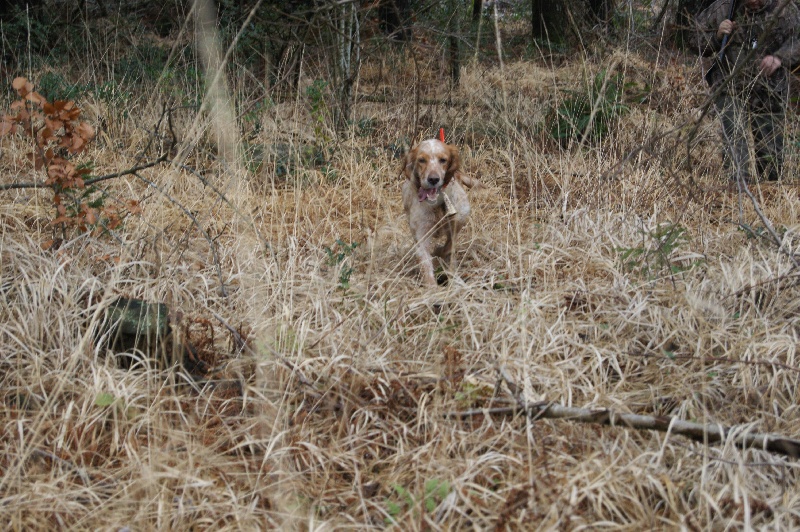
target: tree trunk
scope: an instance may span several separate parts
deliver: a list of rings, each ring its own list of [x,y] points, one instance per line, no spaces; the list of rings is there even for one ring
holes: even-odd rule
[[[532,16],[531,20],[532,24],[532,39],[539,40],[557,42],[562,42],[565,38],[568,21],[567,20],[565,8],[562,2],[555,2],[547,0],[531,0]]]
[[[335,118],[336,128],[341,131],[345,129],[351,117],[353,98],[353,88],[360,69],[360,55],[361,47],[360,38],[359,1],[337,7],[338,20],[336,37],[337,49],[337,86],[339,108]]]
[[[472,13],[472,18],[473,22],[477,22],[480,18],[482,13],[483,7],[483,0],[473,0]]]
[[[459,37],[461,33],[461,28],[462,2],[459,0],[452,0],[449,2],[450,12],[448,27],[449,36],[448,41],[448,49],[451,85],[453,88],[458,87],[460,80],[460,54]]]

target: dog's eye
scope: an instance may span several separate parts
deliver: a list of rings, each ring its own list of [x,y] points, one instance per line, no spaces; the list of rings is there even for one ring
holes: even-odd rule
[[[440,158],[439,161],[442,165],[443,164],[447,163],[447,159],[445,158]]]
[[[423,164],[427,162],[425,158],[419,158],[418,161],[419,163]]]

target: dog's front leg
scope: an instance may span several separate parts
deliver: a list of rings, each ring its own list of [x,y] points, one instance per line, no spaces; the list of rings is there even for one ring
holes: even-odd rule
[[[443,223],[447,224],[445,232],[446,236],[446,240],[443,245],[439,246],[434,250],[433,255],[442,259],[446,267],[450,268],[452,260],[452,252],[455,240],[464,223],[459,218],[453,217],[454,218],[443,221]]]
[[[433,262],[431,251],[432,244],[431,240],[431,236],[428,231],[420,230],[416,236],[417,244],[417,253],[420,263],[420,272],[423,278],[424,283],[429,286],[436,286],[437,284],[434,273]]]

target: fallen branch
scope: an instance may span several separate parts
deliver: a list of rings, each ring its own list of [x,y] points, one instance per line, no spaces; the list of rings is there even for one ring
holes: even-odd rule
[[[79,467],[69,460],[60,457],[48,451],[41,449],[35,448],[30,452],[34,455],[52,462],[52,463],[60,465],[69,470],[79,477],[86,487],[90,486],[91,482],[90,478],[84,469]]]
[[[87,186],[100,182],[127,175],[135,174],[136,172],[153,167],[165,162],[169,159],[167,155],[163,155],[156,160],[115,173],[84,180],[84,185]],[[54,185],[45,184],[45,181],[39,182],[31,182],[15,183],[0,185],[0,191],[19,189],[52,188]]]
[[[678,434],[699,442],[710,444],[730,441],[740,448],[755,448],[796,458],[800,457],[800,440],[788,438],[779,435],[755,433],[742,426],[727,427],[716,424],[706,424],[684,421],[672,416],[655,416],[619,413],[609,409],[593,409],[567,406],[550,402],[528,403],[516,397],[517,405],[503,408],[481,409],[446,413],[445,417],[465,418],[483,415],[516,415],[523,412],[532,418],[564,419],[577,422],[656,431]],[[499,371],[499,377],[505,382],[513,397],[520,388],[509,377],[505,371]]]

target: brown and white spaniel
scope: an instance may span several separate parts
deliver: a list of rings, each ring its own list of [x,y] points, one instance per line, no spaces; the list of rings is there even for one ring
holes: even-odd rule
[[[406,178],[402,188],[403,202],[413,236],[417,244],[417,253],[424,282],[430,286],[435,286],[437,282],[434,274],[433,257],[440,257],[448,267],[451,260],[454,240],[470,214],[470,205],[464,186],[468,188],[481,186],[479,181],[460,172],[460,156],[457,148],[435,139],[422,141],[407,153],[402,171]],[[433,240],[438,237],[445,237],[444,243],[434,249]]]

